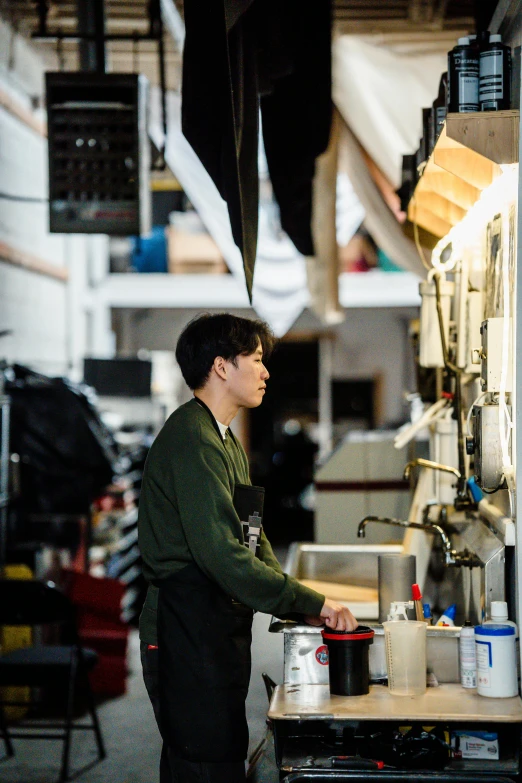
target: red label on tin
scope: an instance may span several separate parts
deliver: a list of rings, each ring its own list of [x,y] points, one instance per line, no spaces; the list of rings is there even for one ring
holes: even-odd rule
[[[315,655],[317,662],[322,665],[328,665],[329,660],[328,655],[328,648],[325,644],[316,649]]]

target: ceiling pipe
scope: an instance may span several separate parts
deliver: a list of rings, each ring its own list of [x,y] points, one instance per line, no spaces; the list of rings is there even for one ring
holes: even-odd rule
[[[106,73],[105,27],[105,13],[104,0],[77,0],[77,5],[79,44],[79,57],[80,71]]]

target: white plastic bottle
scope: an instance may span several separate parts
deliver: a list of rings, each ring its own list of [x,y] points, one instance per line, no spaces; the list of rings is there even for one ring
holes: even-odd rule
[[[512,625],[490,623],[475,627],[476,654],[477,664],[477,695],[493,698],[504,698],[518,696],[516,661],[515,629]]]
[[[503,601],[491,601],[490,614],[491,619],[485,622],[484,625],[493,624],[500,624],[509,625],[515,628],[516,649],[517,669],[517,674],[519,686],[520,686],[521,677],[520,648],[519,634],[517,625],[512,621],[508,620],[508,615],[507,602]]]
[[[476,688],[477,684],[476,673],[477,675],[475,634],[475,630],[468,620],[461,629],[459,645],[460,661],[460,673],[461,683],[464,688]]]

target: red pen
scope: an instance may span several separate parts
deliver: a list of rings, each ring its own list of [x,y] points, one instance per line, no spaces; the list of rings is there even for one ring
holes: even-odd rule
[[[412,586],[412,597],[415,605],[416,617],[416,621],[425,621],[423,609],[422,604],[422,596],[421,591],[419,585],[415,583]]]

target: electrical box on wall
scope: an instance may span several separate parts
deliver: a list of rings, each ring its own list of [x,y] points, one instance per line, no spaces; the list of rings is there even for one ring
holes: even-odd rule
[[[146,122],[147,80],[137,74],[110,74],[81,72],[46,73],[46,94],[48,125],[49,193],[50,231],[54,233],[93,233],[115,235],[140,235],[150,231],[150,191],[149,187],[150,151]]]
[[[482,323],[481,327],[482,345],[478,357],[481,362],[481,370],[480,374],[482,390],[485,392],[498,393],[500,389],[502,368],[504,333],[504,318],[490,318]],[[512,360],[511,339],[509,339],[507,350],[507,362],[506,385],[505,391],[508,393],[512,391]],[[511,334],[511,329],[509,329],[509,337]]]
[[[442,419],[437,420],[434,425],[430,443],[430,458],[436,463],[457,468],[459,463],[458,446],[458,423],[453,417],[453,411],[449,410]],[[432,471],[434,484],[433,491],[438,503],[445,505],[454,505],[456,493],[456,477],[450,473],[439,471]]]
[[[419,283],[419,292],[421,296],[420,337],[419,363],[423,368],[444,367],[444,360],[440,328],[437,307],[436,284],[429,276],[428,280]],[[449,340],[451,305],[451,299],[454,294],[454,283],[441,279],[440,284],[440,292],[443,327],[446,346]]]
[[[486,402],[474,404],[471,418],[473,435],[467,446],[468,453],[474,455],[474,469],[476,482],[483,489],[489,492],[493,492],[504,486],[502,452],[500,436],[500,408],[497,402]],[[511,407],[507,406],[510,414]]]
[[[481,346],[481,333],[480,329],[483,318],[483,294],[479,291],[472,291],[467,294],[465,316],[464,361],[458,366],[463,366],[466,373],[477,374],[480,372],[480,364],[474,363],[474,358],[480,350]]]

